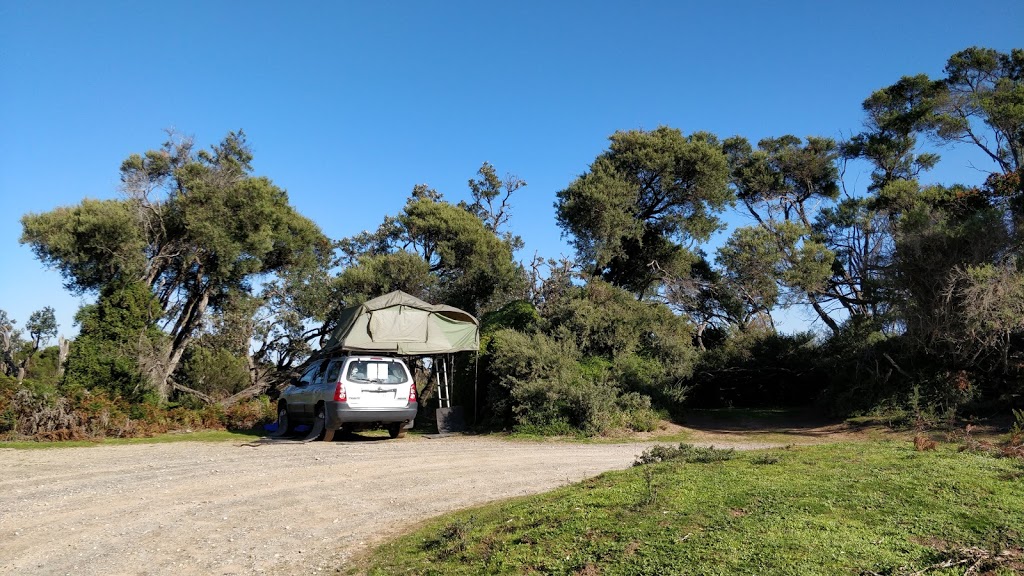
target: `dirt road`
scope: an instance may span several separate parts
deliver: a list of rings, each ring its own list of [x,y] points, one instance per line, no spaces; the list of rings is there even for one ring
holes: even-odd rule
[[[180,443],[32,450],[0,449],[0,574],[58,574],[62,575],[171,574],[178,576],[225,574],[303,574],[332,572],[354,553],[408,525],[441,513],[496,499],[540,492],[610,470],[628,468],[644,444],[598,445],[517,442],[467,437],[436,439],[411,437],[395,441],[370,439],[327,443],[264,441],[249,443]]]

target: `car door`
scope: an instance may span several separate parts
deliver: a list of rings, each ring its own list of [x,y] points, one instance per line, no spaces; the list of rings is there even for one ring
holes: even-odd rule
[[[338,358],[330,361],[321,384],[317,386],[318,390],[316,394],[317,400],[330,401],[334,399],[336,385],[341,375],[341,370],[344,364],[344,358]]]
[[[322,380],[323,370],[327,362],[319,361],[308,368],[295,385],[295,390],[289,402],[291,414],[301,420],[308,420],[312,418],[312,411],[315,404],[313,397],[315,393],[314,384],[318,377]]]

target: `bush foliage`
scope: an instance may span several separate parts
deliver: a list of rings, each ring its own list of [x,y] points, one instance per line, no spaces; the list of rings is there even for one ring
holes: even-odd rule
[[[528,433],[596,435],[619,429],[652,431],[659,419],[655,409],[677,407],[685,397],[684,379],[692,368],[693,352],[685,322],[663,306],[635,301],[628,292],[597,280],[585,287],[573,288],[541,312],[519,301],[486,317],[482,378],[487,382],[487,404],[492,424]]]
[[[44,348],[58,330],[51,307],[32,313],[22,329],[0,309],[0,375],[5,378],[0,429],[30,436],[146,433],[174,425],[238,425],[259,421],[262,403],[237,407],[232,401],[286,384],[338,321],[344,308],[396,288],[482,316],[479,366],[460,357],[454,364],[461,383],[478,376],[481,387],[456,386],[453,395],[479,421],[500,429],[543,434],[605,434],[617,429],[649,431],[664,417],[678,417],[683,407],[817,405],[843,415],[891,409],[915,414],[1002,413],[1024,402],[1024,189],[1024,52],[970,47],[949,57],[942,79],[908,75],[863,100],[864,129],[846,139],[780,134],[757,141],[670,128],[617,131],[588,167],[556,194],[555,219],[575,252],[574,258],[515,260],[524,243],[509,227],[513,194],[527,183],[486,163],[468,183],[470,199],[454,203],[426,184],[415,185],[402,210],[373,229],[333,242],[289,204],[286,192],[252,171],[252,153],[241,130],[208,150],[195,150],[193,140],[173,134],[160,150],[131,155],[121,166],[122,199],[95,200],[22,217],[22,239],[42,262],[60,271],[69,290],[99,296],[75,316],[82,329],[70,347]],[[921,184],[921,175],[940,160],[925,142],[974,144],[992,161],[984,185]],[[814,316],[813,333],[779,334],[775,314],[796,305]],[[732,208],[750,217],[750,225],[734,227],[713,256],[705,252]],[[843,180],[846,162],[862,162],[872,170],[865,187]]]
[[[176,430],[222,429],[237,430],[250,430],[276,419],[275,407],[266,396],[222,408],[216,405],[205,405],[196,407],[163,405],[150,401],[131,401],[102,388],[94,390],[79,389],[69,390],[27,379],[20,385],[13,379],[0,375],[0,439],[77,440],[149,436]]]

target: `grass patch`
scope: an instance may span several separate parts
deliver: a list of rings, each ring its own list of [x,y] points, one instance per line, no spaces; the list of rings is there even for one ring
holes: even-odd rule
[[[438,575],[513,574],[594,575],[739,574],[820,575],[907,574],[926,569],[927,574],[961,574],[973,564],[979,573],[1014,574],[1024,569],[1021,534],[1024,524],[1024,486],[1020,477],[1021,461],[956,451],[953,445],[919,453],[909,441],[822,445],[764,452],[699,454],[684,447],[674,450],[678,457],[601,476],[545,494],[506,501],[441,517],[379,548],[351,568],[347,573]]]
[[[537,442],[557,442],[577,444],[624,444],[655,441],[662,442],[685,442],[692,441],[692,435],[689,431],[667,430],[671,422],[667,420],[660,420],[653,431],[641,433],[627,430],[613,430],[603,435],[588,436],[584,434],[548,435],[520,429],[509,432],[491,432],[490,435],[514,441]]]
[[[0,448],[25,449],[40,449],[86,447],[140,444],[152,444],[191,441],[206,442],[251,441],[264,435],[263,431],[234,431],[209,430],[192,432],[176,432],[160,434],[149,437],[123,438],[109,438],[94,440],[55,441],[16,441],[0,442]]]

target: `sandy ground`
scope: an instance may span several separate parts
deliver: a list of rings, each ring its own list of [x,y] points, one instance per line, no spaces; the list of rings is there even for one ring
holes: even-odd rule
[[[540,492],[610,470],[627,468],[648,444],[584,444],[512,441],[475,437],[424,438],[412,436],[398,440],[360,439],[327,443],[264,440],[245,444],[192,442],[36,450],[0,449],[0,574],[69,574],[73,575],[172,574],[179,576],[225,574],[290,574],[331,573],[364,548],[433,515],[497,499]]]
[[[624,444],[516,441],[490,437],[405,438],[397,440],[358,436],[330,443],[264,439],[247,443],[191,442],[35,450],[0,449],[0,574],[65,575],[172,574],[179,576],[252,574],[299,575],[334,572],[356,553],[432,516],[498,499],[541,492],[607,471],[628,468],[640,452],[659,440],[655,436]],[[686,428],[670,425],[659,434],[685,434],[690,443],[743,449],[848,440],[864,436],[843,427],[813,422],[777,422],[770,426],[742,421],[693,421]]]

